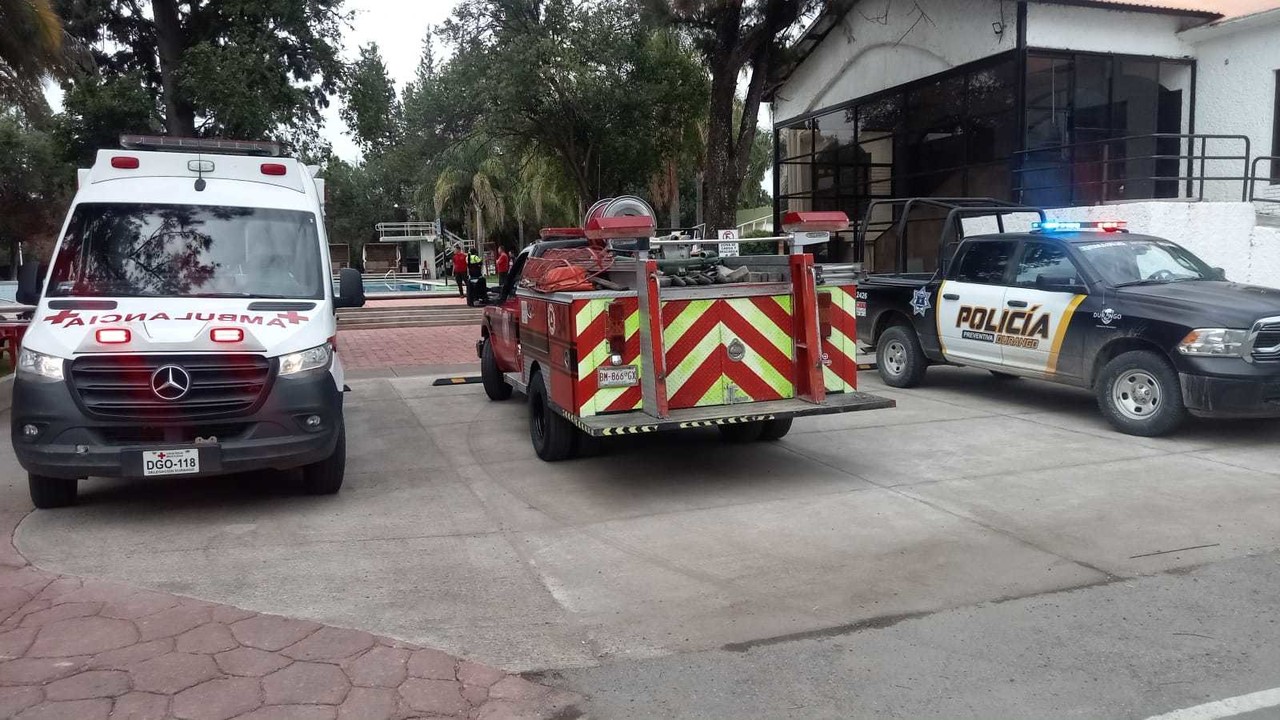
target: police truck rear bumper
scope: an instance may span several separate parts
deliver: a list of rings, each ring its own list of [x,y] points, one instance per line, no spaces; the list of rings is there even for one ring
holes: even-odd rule
[[[255,412],[239,416],[186,422],[179,418],[158,422],[137,420],[96,420],[81,410],[66,382],[36,382],[17,378],[14,385],[11,429],[13,446],[20,464],[32,474],[69,478],[102,477],[124,478],[143,477],[142,452],[191,448],[199,450],[200,471],[170,478],[212,476],[267,469],[289,469],[326,459],[334,452],[342,419],[342,396],[328,371],[320,371],[303,378],[277,378]],[[182,439],[141,439],[148,433],[164,431],[156,426],[182,429]],[[321,418],[320,428],[308,428],[305,419],[315,414]],[[33,438],[25,433],[27,425],[40,430]]]

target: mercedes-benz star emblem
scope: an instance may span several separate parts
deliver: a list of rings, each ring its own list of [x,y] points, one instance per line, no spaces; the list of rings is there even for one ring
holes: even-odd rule
[[[159,368],[152,375],[150,381],[151,388],[157,397],[170,401],[179,400],[189,392],[191,385],[191,378],[188,372],[176,365],[167,365]]]

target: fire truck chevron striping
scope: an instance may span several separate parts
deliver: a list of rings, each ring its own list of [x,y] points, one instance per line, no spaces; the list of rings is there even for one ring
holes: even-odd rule
[[[518,390],[529,398],[531,440],[540,458],[560,461],[578,453],[577,432],[600,436],[644,434],[664,430],[718,427],[729,440],[780,439],[796,417],[892,407],[894,402],[857,391],[856,292],[852,265],[817,266],[805,247],[827,242],[831,232],[847,231],[848,219],[841,213],[803,213],[788,215],[788,234],[790,255],[719,258],[676,248],[698,244],[693,237],[653,237],[655,220],[641,201],[620,201],[624,215],[589,214],[582,234],[549,241],[525,250],[513,269],[514,278],[486,311],[478,349],[486,394],[502,401]],[[565,285],[566,269],[578,268],[581,283]]]

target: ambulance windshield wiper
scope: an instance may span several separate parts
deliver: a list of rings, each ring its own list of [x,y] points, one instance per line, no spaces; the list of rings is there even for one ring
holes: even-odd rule
[[[288,295],[263,294],[240,292],[221,292],[217,293],[189,293],[183,297],[202,298],[226,298],[249,299],[289,299]]]

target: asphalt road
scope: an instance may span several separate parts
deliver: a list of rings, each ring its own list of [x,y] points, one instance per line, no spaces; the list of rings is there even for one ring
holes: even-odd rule
[[[1146,717],[1181,707],[1280,686],[1280,519],[1280,423],[1193,423],[1175,439],[1137,439],[1115,434],[1098,417],[1089,394],[1029,381],[1001,382],[975,370],[934,369],[923,389],[890,392],[864,374],[864,389],[896,398],[897,409],[802,420],[784,442],[746,446],[723,446],[715,432],[643,437],[597,444],[584,459],[550,466],[532,456],[522,404],[488,402],[478,385],[433,388],[426,378],[367,379],[351,382],[348,485],[336,499],[295,496],[290,478],[270,475],[198,481],[87,482],[79,508],[33,514],[18,528],[17,545],[33,562],[48,569],[108,578],[251,608],[383,633],[540,676],[588,695],[590,717]],[[6,444],[0,459],[12,498],[23,482]]]

